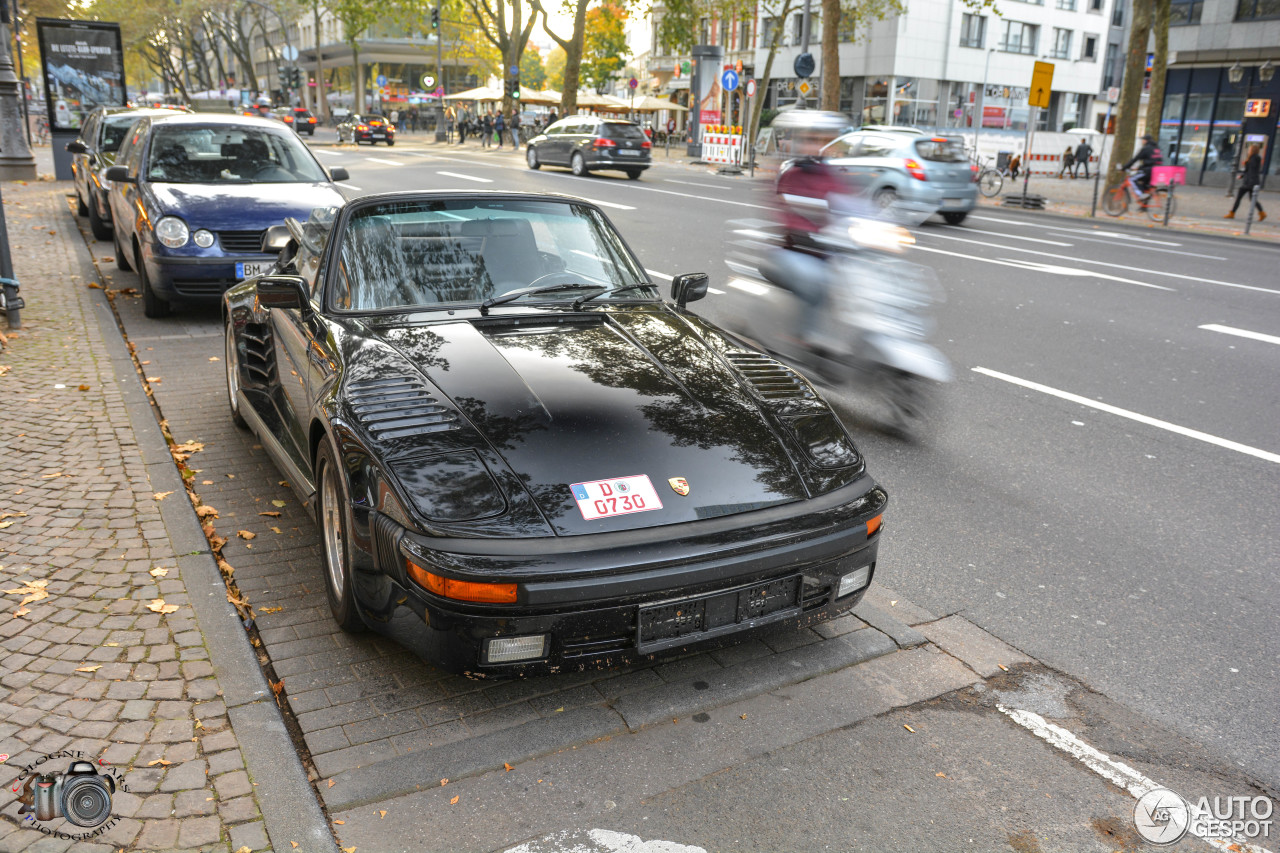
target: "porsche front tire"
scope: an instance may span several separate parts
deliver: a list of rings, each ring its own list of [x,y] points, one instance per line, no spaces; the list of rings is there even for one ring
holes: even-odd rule
[[[364,625],[355,606],[352,579],[351,511],[344,476],[328,440],[323,440],[319,449],[316,465],[322,557],[327,596],[334,619],[342,630],[353,633],[363,631]]]

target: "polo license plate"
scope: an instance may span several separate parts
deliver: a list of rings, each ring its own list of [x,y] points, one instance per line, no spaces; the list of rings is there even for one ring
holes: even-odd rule
[[[662,505],[657,493],[647,475],[634,475],[602,480],[571,484],[571,491],[584,520],[592,520],[620,515],[661,509]]]
[[[243,280],[267,273],[272,266],[272,262],[237,262],[235,266],[235,275],[238,280]]]

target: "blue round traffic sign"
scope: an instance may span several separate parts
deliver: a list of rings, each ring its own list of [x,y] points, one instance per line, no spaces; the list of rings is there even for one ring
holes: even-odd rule
[[[739,81],[737,73],[732,69],[728,69],[723,72],[721,79],[722,86],[725,91],[734,91],[738,87]]]
[[[376,79],[376,83],[378,87],[382,87],[386,86],[387,82],[387,77],[384,75],[378,75]]]

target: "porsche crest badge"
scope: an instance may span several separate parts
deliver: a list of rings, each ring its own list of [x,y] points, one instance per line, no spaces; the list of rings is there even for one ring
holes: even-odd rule
[[[672,489],[679,495],[684,496],[689,495],[690,487],[686,479],[682,477],[669,478],[668,482]]]

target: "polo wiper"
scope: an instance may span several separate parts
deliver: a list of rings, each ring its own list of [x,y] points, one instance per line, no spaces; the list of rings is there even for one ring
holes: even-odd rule
[[[520,288],[488,299],[481,303],[480,310],[482,314],[487,314],[488,308],[514,301],[523,297],[537,294],[586,289],[599,291],[601,294],[609,289],[600,286],[581,283],[561,283],[532,287]]]
[[[595,299],[601,296],[606,296],[627,291],[654,287],[654,285],[647,283],[639,283],[608,289],[602,289],[595,293],[583,296],[574,301],[573,306],[574,310],[579,310],[585,302]]]

